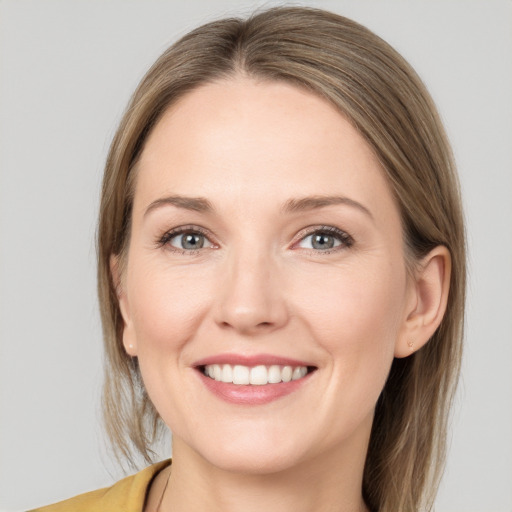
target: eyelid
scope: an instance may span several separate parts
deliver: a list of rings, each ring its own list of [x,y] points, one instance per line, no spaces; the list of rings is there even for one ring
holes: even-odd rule
[[[167,246],[170,251],[182,253],[193,254],[205,249],[218,248],[219,244],[215,242],[213,235],[209,231],[202,227],[197,225],[182,225],[168,230],[162,235],[158,236],[156,242],[157,247],[162,247]],[[175,237],[186,233],[197,233],[203,235],[210,243],[212,247],[208,247],[194,250],[186,250],[175,247],[169,244],[169,241]]]
[[[331,236],[335,236],[342,242],[337,246],[331,249],[320,250],[301,248],[304,250],[312,252],[316,254],[322,253],[327,254],[331,252],[345,249],[352,246],[354,243],[354,239],[350,234],[343,230],[334,226],[328,225],[315,225],[304,228],[297,233],[291,248],[300,248],[299,244],[306,238],[317,233],[324,233]]]
[[[219,245],[210,231],[198,225],[188,224],[169,229],[164,234],[157,237],[156,244],[159,247],[168,246],[170,251],[191,254],[197,253],[206,249],[219,248]],[[292,249],[300,248],[299,245],[306,237],[319,233],[324,233],[336,237],[341,243],[333,248],[322,251],[314,249],[302,248],[310,252],[327,254],[331,252],[345,249],[352,246],[355,243],[353,237],[345,231],[332,225],[314,225],[308,226],[300,230],[295,236],[291,246]],[[212,246],[203,248],[195,250],[186,250],[175,247],[168,244],[171,239],[185,233],[198,233],[206,237]]]

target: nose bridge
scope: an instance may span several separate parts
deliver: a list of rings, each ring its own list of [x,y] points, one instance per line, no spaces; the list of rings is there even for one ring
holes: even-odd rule
[[[281,285],[282,277],[276,257],[262,244],[256,242],[242,244],[232,247],[226,260],[223,274],[221,278],[221,292],[218,296],[217,322],[224,327],[230,327],[241,332],[248,334],[275,329],[286,323],[287,316],[286,303]]]

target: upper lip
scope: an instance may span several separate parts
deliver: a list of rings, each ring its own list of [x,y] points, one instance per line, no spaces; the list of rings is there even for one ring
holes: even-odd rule
[[[239,365],[251,367],[262,365],[267,366],[275,365],[296,367],[301,366],[312,367],[311,363],[292,358],[269,354],[261,354],[247,355],[228,353],[206,357],[194,363],[192,366],[199,367],[216,364],[222,364]]]

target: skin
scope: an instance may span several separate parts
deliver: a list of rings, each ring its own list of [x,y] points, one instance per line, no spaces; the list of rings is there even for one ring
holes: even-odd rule
[[[112,258],[114,277],[120,281],[119,300],[125,324],[123,340],[127,353],[138,358],[145,385],[158,412],[173,433],[173,467],[160,510],[186,511],[353,511],[366,510],[361,495],[362,475],[375,406],[394,357],[405,357],[421,347],[435,331],[444,313],[449,279],[449,253],[440,246],[427,256],[414,274],[407,272],[399,211],[382,170],[372,150],[351,124],[323,99],[287,84],[236,78],[199,87],[170,108],[149,136],[138,164],[131,237],[123,276],[117,276],[118,259]],[[303,360],[318,368],[296,392],[262,406],[225,403],[206,389],[194,365],[199,359],[225,353],[251,355],[263,353]],[[168,231],[183,226],[206,233],[202,250],[182,250],[180,235],[159,243]],[[329,251],[312,248],[310,234],[334,227],[349,235]],[[313,196],[345,197],[352,201],[286,211],[290,201]],[[158,200],[175,195],[207,199],[213,211],[195,211]],[[154,510],[168,475],[161,473],[150,491],[147,510]]]

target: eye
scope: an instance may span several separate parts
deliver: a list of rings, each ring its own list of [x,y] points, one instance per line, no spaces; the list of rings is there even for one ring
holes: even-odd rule
[[[163,246],[166,245],[174,249],[180,250],[184,252],[190,252],[213,247],[212,243],[205,234],[195,229],[182,229],[180,230],[174,230],[165,234],[159,241],[159,245]]]
[[[346,233],[334,227],[325,227],[327,228],[318,229],[302,238],[298,244],[298,247],[315,250],[316,251],[328,251],[343,246],[347,247],[351,246],[353,242],[351,237]]]
[[[195,250],[200,249],[208,245],[209,242],[203,234],[191,232],[192,233],[185,233],[172,237],[169,242],[172,246],[182,249],[187,250]]]

